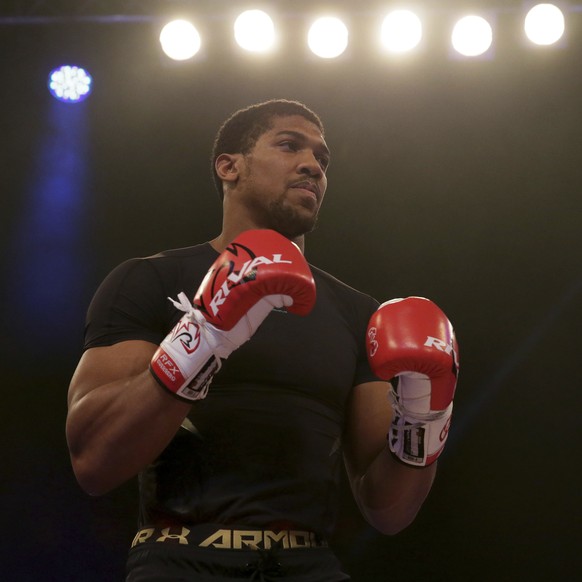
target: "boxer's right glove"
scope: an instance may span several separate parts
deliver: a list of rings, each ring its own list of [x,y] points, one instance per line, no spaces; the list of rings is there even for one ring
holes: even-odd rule
[[[442,452],[448,435],[458,372],[458,348],[452,325],[444,313],[430,300],[419,297],[409,297],[386,302],[372,315],[367,330],[368,358],[373,372],[382,380],[395,380],[389,394],[394,412],[388,439],[390,449],[397,458],[410,465],[422,467],[432,464]]]
[[[214,262],[198,289],[193,306],[183,292],[173,304],[185,314],[160,345],[150,362],[150,371],[162,386],[177,396],[187,400],[198,400],[205,397],[212,377],[220,368],[222,361],[251,337],[273,308],[286,307],[288,311],[301,315],[307,315],[315,304],[315,284],[309,266],[297,245],[273,230],[250,230],[239,235]]]

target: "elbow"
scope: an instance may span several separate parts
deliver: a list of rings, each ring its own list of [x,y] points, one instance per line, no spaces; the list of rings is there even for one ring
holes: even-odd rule
[[[101,473],[94,465],[81,458],[76,458],[71,454],[71,462],[74,474],[77,481],[82,490],[89,495],[96,497],[104,495],[112,490],[114,486],[106,482]]]
[[[91,496],[97,497],[107,494],[121,484],[123,478],[116,472],[107,468],[107,464],[102,456],[90,451],[78,451],[70,449],[70,456],[73,472],[79,485],[84,492]]]
[[[398,517],[392,516],[388,519],[375,517],[368,517],[367,522],[381,534],[389,536],[393,536],[401,532],[411,525],[416,515],[409,517]]]
[[[96,497],[104,495],[114,489],[117,484],[111,477],[110,472],[106,470],[106,465],[104,456],[104,452],[95,447],[88,444],[75,433],[72,423],[69,420],[66,427],[66,436],[72,469],[77,482],[83,491],[89,495]]]
[[[381,534],[392,536],[401,532],[411,525],[415,519],[418,512],[419,508],[405,508],[394,506],[374,509],[360,506],[363,516],[369,524]]]

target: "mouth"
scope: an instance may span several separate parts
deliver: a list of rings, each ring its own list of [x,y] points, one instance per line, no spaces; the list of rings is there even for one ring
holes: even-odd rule
[[[309,195],[318,203],[320,199],[320,191],[318,185],[310,181],[305,180],[291,184],[291,188],[305,191]]]

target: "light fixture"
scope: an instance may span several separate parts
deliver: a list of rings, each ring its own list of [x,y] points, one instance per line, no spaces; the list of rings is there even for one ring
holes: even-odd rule
[[[191,22],[184,20],[175,20],[166,24],[161,31],[159,39],[164,52],[169,58],[179,61],[188,60],[197,54],[201,47],[201,39],[199,33]]]
[[[322,58],[331,59],[339,56],[347,49],[349,35],[347,27],[339,18],[333,17],[321,17],[314,22],[310,28],[308,34],[308,43],[309,47],[314,54]]]
[[[416,47],[420,42],[422,38],[422,24],[418,16],[413,12],[406,10],[395,10],[387,15],[384,19],[381,28],[381,43],[389,52],[400,53],[409,51]]]
[[[266,52],[272,48],[275,42],[275,29],[273,21],[268,14],[260,10],[249,10],[240,14],[236,20],[234,26],[235,39],[241,48],[251,52]]]
[[[475,57],[484,54],[491,46],[493,38],[493,34],[492,27],[486,19],[480,16],[470,15],[462,18],[456,23],[453,30],[451,39],[453,47],[459,54],[468,57]]]
[[[562,38],[565,28],[565,22],[563,13],[558,7],[552,4],[545,3],[536,5],[527,13],[524,24],[524,28],[526,35],[531,42],[540,45],[550,45],[555,43]]]
[[[65,65],[53,70],[49,75],[48,85],[50,93],[61,102],[74,103],[82,101],[88,97],[91,91],[92,85],[92,79],[85,69],[77,66]]]

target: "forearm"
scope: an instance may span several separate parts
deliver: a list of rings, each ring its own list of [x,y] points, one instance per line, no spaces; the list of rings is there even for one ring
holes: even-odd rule
[[[374,527],[385,534],[393,534],[397,533],[409,525],[414,519],[430,490],[436,474],[436,463],[424,468],[410,467],[396,460],[386,446],[374,459],[363,474],[355,479],[352,486],[357,503],[366,520]]]
[[[190,408],[190,404],[180,401],[164,391],[156,382],[149,371],[145,371],[127,379],[112,382],[90,391],[70,404],[66,427],[67,437],[73,468],[77,478],[84,490],[93,495],[104,494],[134,476],[157,457],[172,439]]]
[[[392,409],[383,415],[390,420],[384,424],[382,420],[383,408],[381,390],[371,393],[364,385],[356,392],[353,400],[355,404],[350,426],[352,443],[359,438],[366,444],[352,445],[352,486],[362,512],[373,525],[385,533],[395,533],[411,523],[431,489],[436,472],[436,460],[443,451],[448,434],[458,373],[458,348],[452,324],[441,309],[430,300],[420,297],[397,298],[383,303],[370,319],[367,332],[368,361],[375,375],[393,384],[387,393]],[[388,427],[389,442],[383,440],[380,453],[375,447],[382,433],[386,434],[384,427]]]

